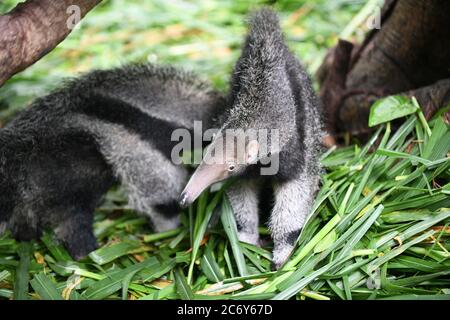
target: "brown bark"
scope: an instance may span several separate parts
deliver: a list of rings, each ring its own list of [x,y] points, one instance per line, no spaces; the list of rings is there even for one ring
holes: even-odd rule
[[[90,10],[98,4],[101,0],[30,0],[20,4],[7,14],[0,16],[0,86],[4,84],[10,77],[29,66],[44,56],[60,43],[71,31],[67,24],[70,14],[66,10],[72,5],[77,5],[80,9],[80,18],[84,17]]]
[[[327,75],[323,75],[323,81],[319,95],[322,99],[322,101],[327,101],[327,111],[328,115],[326,118],[326,125],[331,134],[333,134],[337,124],[336,123],[339,107],[341,101],[342,93],[345,89],[346,75],[347,75],[350,63],[350,58],[353,47],[353,44],[344,40],[339,40],[338,45],[333,50],[327,58],[329,64],[326,71],[322,69],[323,71],[327,72]]]
[[[363,43],[344,56],[336,56],[336,49],[332,52],[320,70],[321,90],[321,97],[328,116],[337,118],[328,129],[332,132],[349,131],[355,134],[368,132],[367,123],[370,107],[375,99],[387,95],[401,93],[416,95],[424,110],[429,115],[449,103],[450,81],[438,81],[444,79],[450,79],[450,5],[450,1],[432,0],[392,0],[386,2],[383,9],[381,29],[370,32]],[[329,90],[329,78],[345,79],[345,84],[341,85],[342,89],[331,97],[325,93]],[[339,60],[346,61],[350,66],[344,74],[336,75],[335,72],[343,72],[340,68],[336,69]]]
[[[408,91],[404,93],[406,95],[412,97],[412,96],[416,97],[423,111],[426,118],[429,119],[441,108],[446,107],[450,104],[450,79],[444,79],[446,80],[441,80],[431,85]],[[450,124],[450,112],[445,113],[445,120]]]

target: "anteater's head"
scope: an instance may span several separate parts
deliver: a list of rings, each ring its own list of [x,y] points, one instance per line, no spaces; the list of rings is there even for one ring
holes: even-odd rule
[[[233,176],[241,175],[249,166],[255,164],[258,160],[258,156],[260,145],[257,139],[248,135],[242,130],[229,130],[225,133],[219,132],[205,151],[204,157],[187,184],[180,197],[179,201],[181,206],[188,206],[208,187],[217,182],[228,179]]]
[[[234,69],[231,82],[230,103],[230,109],[225,113],[222,128],[208,148],[202,161],[185,188],[180,198],[180,204],[186,206],[193,202],[203,190],[214,183],[245,172],[248,167],[258,162],[264,165],[264,159],[272,160],[291,141],[295,140],[296,124],[296,108],[286,60],[289,56],[287,48],[284,43],[282,34],[276,14],[268,10],[263,10],[256,13],[251,20],[249,33],[246,39],[242,53]],[[275,169],[267,174],[276,174],[279,166]],[[228,131],[234,129],[234,134]]]

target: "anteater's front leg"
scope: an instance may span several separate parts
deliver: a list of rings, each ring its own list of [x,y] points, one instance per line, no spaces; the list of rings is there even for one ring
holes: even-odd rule
[[[76,207],[73,211],[67,210],[72,213],[72,214],[59,224],[55,230],[56,236],[64,245],[74,260],[80,260],[97,248],[97,241],[94,235],[92,226],[93,222],[93,210],[82,210]]]
[[[273,264],[276,269],[280,268],[291,254],[300,231],[304,224],[310,212],[316,187],[316,182],[311,180],[306,174],[301,174],[295,178],[286,182],[278,183],[274,184],[275,204],[270,219],[270,229],[274,243],[273,258]]]
[[[258,226],[259,222],[258,209],[258,201],[257,186],[255,181],[235,181],[237,182],[227,189],[226,194],[229,200],[235,216],[238,232],[239,241],[250,243],[255,245],[259,245],[259,239]]]

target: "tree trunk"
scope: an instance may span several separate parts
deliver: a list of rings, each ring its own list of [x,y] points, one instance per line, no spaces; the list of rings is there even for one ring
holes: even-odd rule
[[[332,134],[347,131],[354,134],[368,133],[367,123],[370,107],[376,99],[387,95],[400,93],[416,96],[427,116],[431,116],[434,112],[450,103],[450,1],[432,0],[391,0],[385,2],[381,22],[381,29],[370,32],[361,46],[356,46],[342,41],[329,54],[319,71],[318,77],[321,85],[320,96],[327,112],[326,118],[336,119],[328,122],[328,129]],[[334,95],[329,94],[330,89]]]
[[[98,4],[101,0],[30,0],[20,4],[8,14],[0,16],[0,86],[4,84],[10,77],[26,68],[44,56],[60,43],[72,31],[75,22],[78,14],[80,19],[86,15],[90,10]],[[72,7],[75,11],[71,11]]]

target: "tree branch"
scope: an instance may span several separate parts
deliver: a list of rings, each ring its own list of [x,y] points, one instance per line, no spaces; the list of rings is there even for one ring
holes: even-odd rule
[[[0,16],[0,87],[11,77],[37,61],[53,49],[70,34],[73,28],[71,23],[78,23],[76,15],[79,13],[80,20],[93,8],[102,0],[30,0],[23,3],[21,3],[8,14]],[[76,6],[74,11],[68,10],[70,6]]]
[[[353,50],[343,50],[342,43],[330,51],[318,72],[318,77],[321,89],[320,94],[328,120],[328,132],[335,133],[349,132],[355,135],[367,134],[370,130],[367,125],[370,107],[375,100],[388,95],[395,94],[415,95],[428,117],[440,108],[446,107],[450,98],[449,80],[450,48],[447,41],[450,37],[450,21],[447,16],[450,9],[450,2],[437,0],[422,1],[418,0],[387,0],[383,9],[381,30],[372,30],[361,45],[354,45]]]

